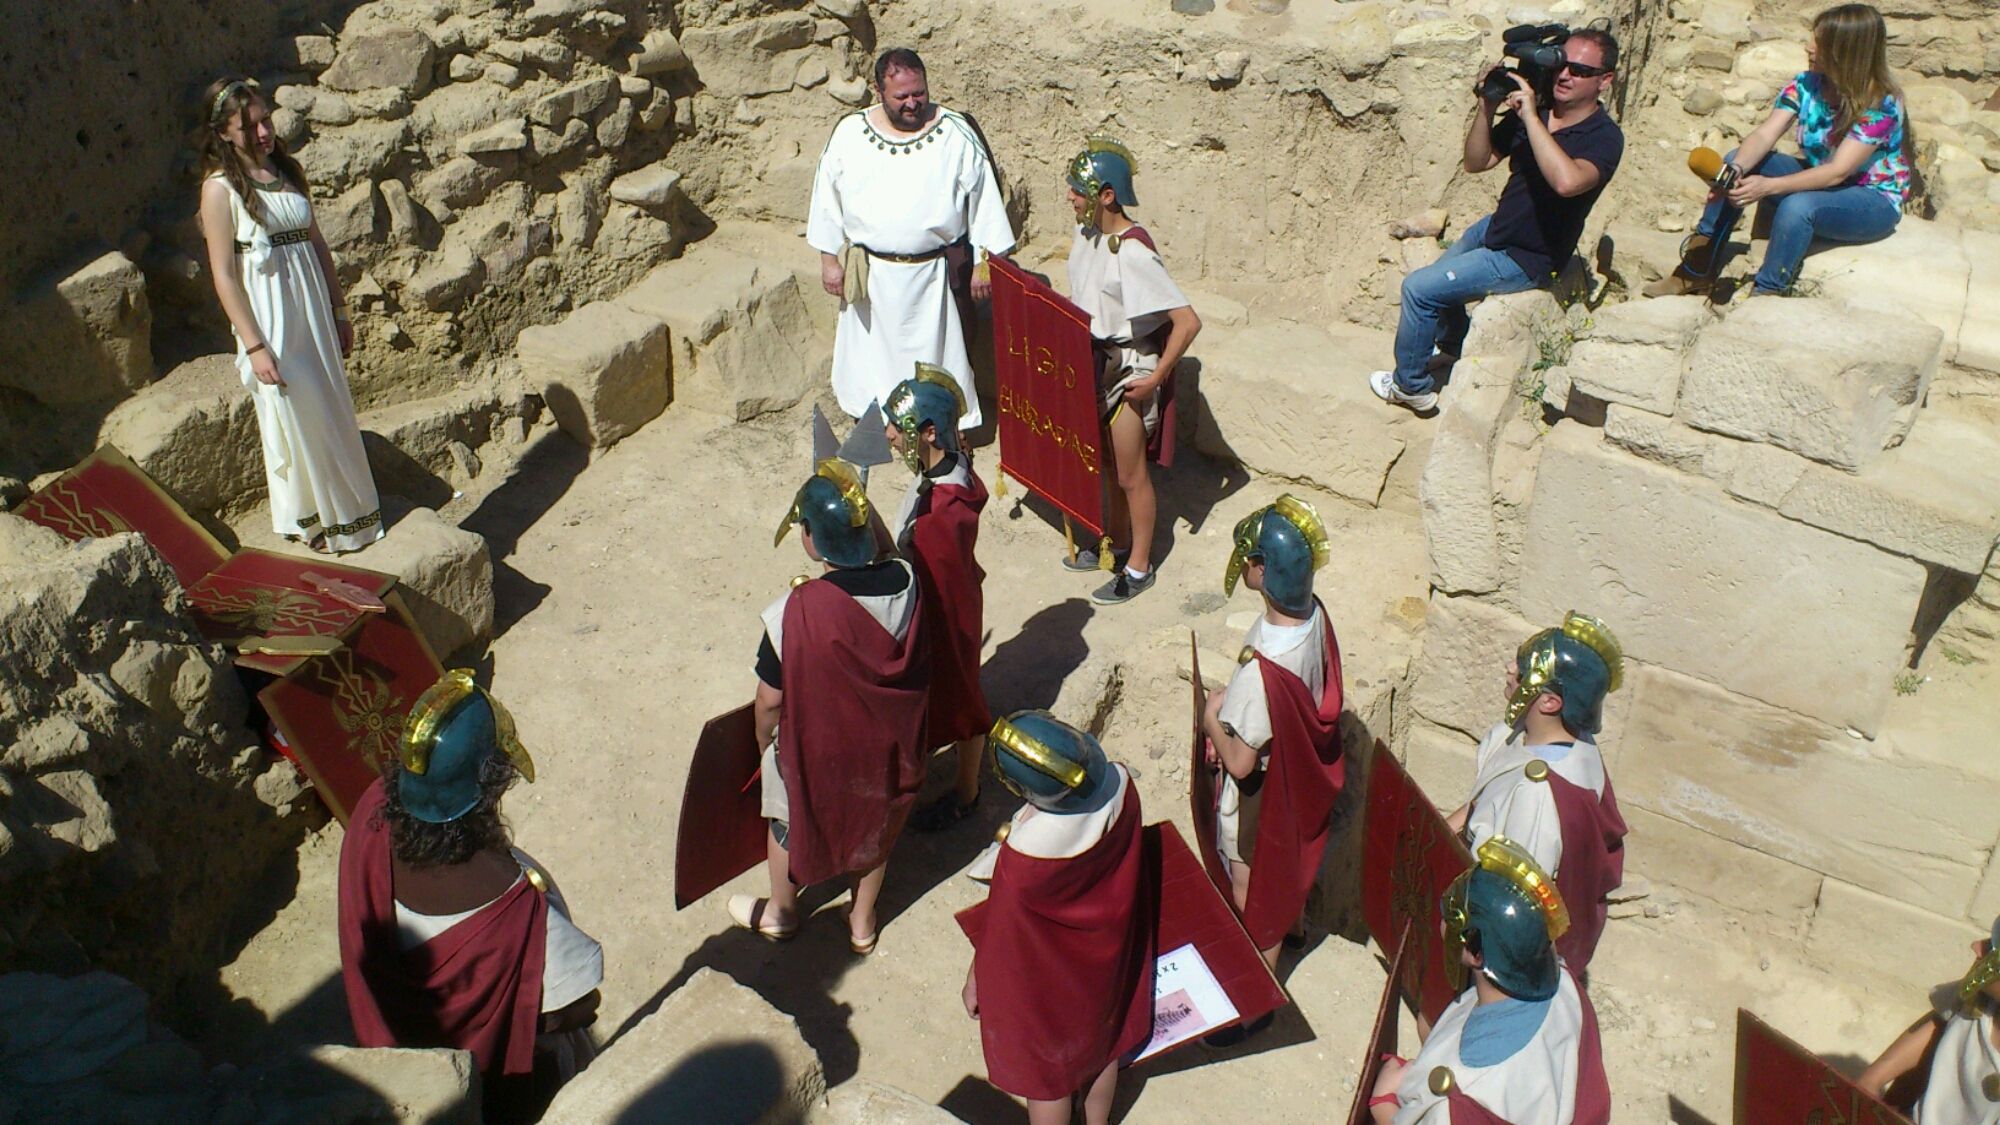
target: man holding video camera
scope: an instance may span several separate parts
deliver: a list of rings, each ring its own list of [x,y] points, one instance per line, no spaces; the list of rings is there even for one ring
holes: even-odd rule
[[[1480,84],[1464,145],[1463,165],[1468,173],[1484,173],[1507,159],[1511,173],[1493,212],[1473,223],[1437,262],[1409,274],[1404,281],[1393,371],[1374,371],[1369,382],[1376,396],[1426,417],[1436,413],[1438,394],[1431,360],[1439,354],[1455,357],[1469,325],[1464,306],[1474,299],[1546,286],[1574,252],[1590,210],[1618,167],[1625,142],[1599,99],[1613,80],[1619,47],[1609,31],[1595,27],[1572,31],[1557,25],[1508,29],[1506,53],[1518,60],[1517,68],[1494,67]]]

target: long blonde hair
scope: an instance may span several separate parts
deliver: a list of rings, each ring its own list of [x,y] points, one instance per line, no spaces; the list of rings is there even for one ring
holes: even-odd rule
[[[1886,64],[1886,27],[1880,12],[1870,4],[1846,3],[1823,11],[1812,21],[1816,56],[1813,69],[1823,77],[1835,116],[1829,142],[1837,147],[1861,114],[1879,106],[1892,94],[1901,102],[1902,93]]]

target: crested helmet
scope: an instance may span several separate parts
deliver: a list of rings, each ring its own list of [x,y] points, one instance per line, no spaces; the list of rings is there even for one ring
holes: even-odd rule
[[[1099,218],[1100,192],[1107,187],[1113,189],[1113,197],[1120,207],[1129,208],[1137,205],[1133,182],[1137,170],[1136,159],[1125,144],[1104,134],[1094,134],[1087,139],[1085,148],[1075,156],[1068,168],[1065,182],[1090,201],[1090,225],[1095,227]]]
[[[963,391],[947,369],[919,361],[914,376],[897,384],[884,400],[883,407],[889,419],[904,435],[903,459],[913,473],[921,470],[920,432],[925,424],[934,425],[936,443],[940,449],[955,451],[960,450],[959,421],[966,409]]]
[[[1536,633],[1522,644],[1517,653],[1518,686],[1509,702],[1506,718],[1509,725],[1518,725],[1536,698],[1546,691],[1562,699],[1562,722],[1576,737],[1592,737],[1600,730],[1604,697],[1622,684],[1622,648],[1603,620],[1573,612],[1567,613],[1562,625]]]
[[[1544,1000],[1556,994],[1561,968],[1553,942],[1569,929],[1569,916],[1553,881],[1524,848],[1498,835],[1480,844],[1473,867],[1459,876],[1446,891],[1442,905],[1447,941],[1446,965],[1455,985],[1463,988],[1464,980],[1458,950],[1467,948],[1482,958],[1481,972],[1508,995],[1525,1000]]]
[[[532,759],[517,737],[513,718],[503,705],[475,683],[470,669],[456,669],[449,671],[419,697],[406,718],[399,748],[399,770],[395,779],[402,805],[414,818],[441,825],[459,819],[476,807],[481,797],[480,771],[494,753],[504,753],[528,782],[536,780]]]
[[[800,488],[774,539],[774,547],[783,541],[793,525],[804,522],[821,557],[835,567],[849,569],[863,567],[874,561],[878,549],[869,520],[870,506],[858,471],[844,460],[829,457],[818,464],[813,474]]]
[[[996,773],[1004,786],[1039,809],[1059,813],[1084,813],[1104,807],[1117,787],[1110,764],[1096,738],[1065,723],[1043,710],[1022,710],[996,720],[986,740],[994,752]]]
[[[1225,594],[1232,594],[1247,562],[1261,561],[1264,566],[1263,593],[1282,610],[1297,617],[1309,617],[1314,606],[1313,573],[1329,560],[1330,545],[1324,524],[1311,504],[1285,493],[1272,504],[1257,510],[1236,524],[1233,550],[1224,574]]]

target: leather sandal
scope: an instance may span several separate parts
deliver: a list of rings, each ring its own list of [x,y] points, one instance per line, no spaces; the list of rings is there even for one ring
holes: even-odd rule
[[[727,910],[733,924],[774,942],[789,941],[797,935],[799,925],[795,921],[791,926],[771,927],[762,924],[769,905],[769,899],[746,895],[732,895],[728,901]]]
[[[865,940],[855,938],[852,933],[851,922],[851,908],[844,908],[842,912],[843,920],[848,923],[848,944],[851,952],[858,956],[868,956],[875,950],[879,941],[879,925],[876,933],[869,935]]]

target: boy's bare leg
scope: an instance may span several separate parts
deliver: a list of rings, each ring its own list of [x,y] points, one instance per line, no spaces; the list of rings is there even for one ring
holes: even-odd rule
[[[1231,887],[1231,895],[1240,916],[1247,911],[1251,867],[1245,864],[1231,860],[1228,864]],[[1283,941],[1259,952],[1275,976],[1278,956]]]
[[[876,906],[886,875],[886,862],[855,878],[848,918],[851,939],[864,943],[874,938],[877,932]]]
[[[1087,1125],[1108,1125],[1115,1098],[1118,1066],[1115,1059],[1095,1079],[1085,1095],[1084,1104],[1084,1114]]]
[[[776,835],[767,822],[767,864],[770,886],[769,902],[761,924],[767,928],[780,928],[794,925],[798,917],[797,890],[790,881],[788,850],[778,842]]]
[[[1027,1099],[1028,1119],[1030,1125],[1071,1125],[1074,1103],[1073,1097],[1057,1100]]]
[[[1150,555],[1156,519],[1156,498],[1146,453],[1147,435],[1137,407],[1128,402],[1110,424],[1112,446],[1119,487],[1116,494],[1129,527],[1131,553],[1127,565],[1134,572],[1147,573],[1152,569]]]
[[[955,744],[956,762],[955,795],[960,805],[970,805],[977,799],[980,788],[980,774],[983,761],[985,739],[983,735],[977,735],[961,740]]]

